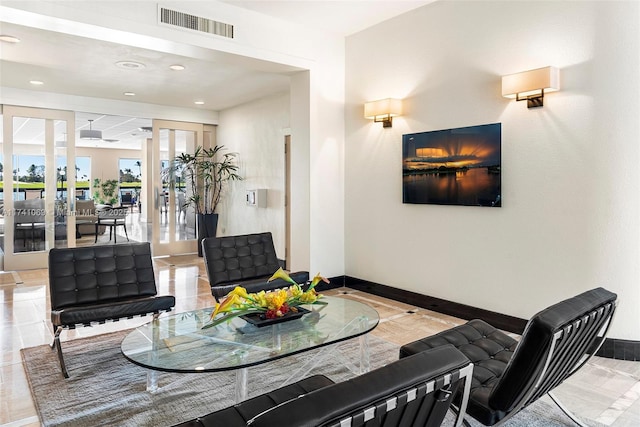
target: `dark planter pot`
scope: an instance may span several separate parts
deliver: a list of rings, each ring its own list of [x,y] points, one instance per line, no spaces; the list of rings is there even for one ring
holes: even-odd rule
[[[211,237],[215,237],[216,235],[218,219],[218,214],[215,213],[211,214],[198,214],[197,217],[198,246],[198,256],[201,257],[203,256],[201,243],[204,238]]]

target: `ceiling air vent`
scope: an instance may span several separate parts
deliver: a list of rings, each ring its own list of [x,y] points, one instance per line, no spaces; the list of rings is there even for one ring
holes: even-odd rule
[[[173,10],[160,7],[160,22],[166,24],[217,35],[229,38],[233,38],[234,25],[232,25],[193,15]]]

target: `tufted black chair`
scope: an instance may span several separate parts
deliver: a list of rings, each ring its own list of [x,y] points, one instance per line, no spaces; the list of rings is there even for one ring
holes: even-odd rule
[[[152,313],[156,319],[161,312],[170,311],[175,305],[175,298],[171,296],[157,296],[156,286],[150,248],[150,244],[145,242],[116,245],[72,248],[54,248],[49,251],[49,283],[51,303],[51,319],[54,331],[54,340],[51,346],[57,350],[62,372],[65,378],[69,377],[64,361],[59,335],[66,328],[72,329],[79,325],[89,326],[93,323],[103,323],[108,320],[116,321],[121,318],[129,318]]]
[[[405,357],[429,349],[452,344],[468,357],[475,365],[467,413],[484,425],[499,425],[542,396],[548,394],[564,412],[576,422],[581,423],[559,403],[551,391],[580,368],[598,349],[603,342],[615,309],[617,295],[602,288],[597,288],[556,304],[538,313],[529,320],[519,342],[481,320],[475,320],[432,336],[401,346],[400,357]]]
[[[263,233],[221,237],[213,237],[202,239],[203,256],[212,292],[217,301],[225,296],[237,286],[244,286],[250,293],[262,290],[270,290],[289,286],[288,282],[278,279],[271,282],[266,281],[281,267],[276,255],[271,232]],[[290,273],[290,277],[299,284],[305,284],[309,279],[309,274],[305,271]]]
[[[473,366],[466,357],[451,345],[424,352],[396,361],[385,366],[346,381],[335,384],[325,376],[316,375],[199,418],[183,423],[179,427],[249,426],[256,427],[286,426],[291,427],[325,426],[338,427],[342,426],[391,427],[440,426],[451,404],[453,396],[457,391],[463,396],[468,395]],[[463,420],[459,417],[457,425]]]

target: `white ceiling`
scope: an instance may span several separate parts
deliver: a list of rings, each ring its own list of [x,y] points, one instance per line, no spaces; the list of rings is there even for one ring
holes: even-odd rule
[[[275,71],[264,71],[264,61],[246,61],[240,65],[234,62],[219,60],[225,56],[216,55],[209,59],[195,58],[130,46],[7,23],[1,23],[0,32],[18,37],[21,41],[15,44],[2,43],[0,53],[0,82],[2,86],[15,88],[119,100],[131,101],[188,108],[196,108],[194,101],[205,101],[201,108],[217,111],[232,107],[288,88],[289,80],[287,73],[292,71],[291,67],[270,67]],[[140,69],[124,69],[115,65],[121,61],[135,62],[145,65]],[[174,64],[180,64],[186,68],[182,71],[173,71],[168,67]],[[35,79],[45,83],[41,86],[35,87],[28,82]],[[124,92],[135,92],[135,97],[125,97]]]
[[[220,53],[211,53],[206,59],[183,56],[3,22],[0,16],[0,34],[10,34],[22,40],[16,44],[0,42],[0,86],[4,87],[137,102],[169,106],[219,111],[276,93],[288,90],[291,67],[256,60],[240,61]],[[320,30],[346,36],[433,1],[379,1],[371,0],[349,1],[280,1],[258,0],[248,1],[222,0],[225,2]],[[93,128],[103,131],[103,138],[119,141],[107,143],[110,148],[139,148],[141,139],[138,128],[151,125],[149,116],[139,118],[108,116],[100,114],[78,113],[76,119],[76,131],[88,128],[88,119],[94,119]],[[135,61],[146,65],[141,69],[121,69],[114,64],[119,61]],[[185,71],[175,71],[168,69],[171,64],[185,65]],[[30,79],[43,81],[44,85],[36,87],[30,84]],[[25,127],[25,141],[33,134]],[[125,96],[123,92],[135,92],[135,97]],[[193,105],[196,100],[205,102],[202,106]]]
[[[337,0],[293,0],[283,1],[261,0],[219,0],[227,3],[288,21],[297,23],[303,26],[315,28],[321,31],[326,31],[343,36],[347,36],[363,30],[384,21],[429,3],[436,0],[398,0],[394,1],[362,0],[341,1]]]

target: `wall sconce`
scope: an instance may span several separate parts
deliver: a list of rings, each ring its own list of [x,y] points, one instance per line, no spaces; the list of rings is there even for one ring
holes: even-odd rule
[[[364,117],[368,119],[372,119],[376,122],[383,122],[383,128],[392,127],[392,118],[402,114],[402,101],[398,99],[393,99],[390,98],[386,99],[365,103],[364,110]]]
[[[550,66],[542,68],[526,71],[505,76],[502,77],[502,96],[509,98],[514,98],[518,101],[527,100],[527,108],[542,107],[545,92],[550,92],[559,90],[559,69]]]

